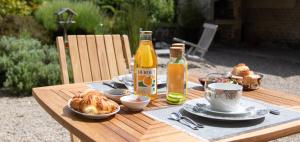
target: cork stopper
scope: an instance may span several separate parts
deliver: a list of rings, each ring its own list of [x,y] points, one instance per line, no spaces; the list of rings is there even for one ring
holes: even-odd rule
[[[183,48],[181,47],[170,47],[170,57],[176,57],[174,58],[181,57],[183,54]]]
[[[140,34],[152,34],[152,31],[140,31]]]
[[[185,44],[181,43],[174,43],[173,42],[172,47],[179,47],[183,48],[183,53],[185,50]]]

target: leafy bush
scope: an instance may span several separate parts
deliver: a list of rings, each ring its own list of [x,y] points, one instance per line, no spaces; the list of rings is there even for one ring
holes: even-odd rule
[[[4,86],[11,90],[13,93],[26,94],[30,94],[33,87],[49,85],[55,84],[59,83],[59,69],[57,53],[55,48],[51,46],[46,45],[42,45],[40,41],[27,37],[21,37],[19,38],[3,36],[0,40],[0,72],[5,73],[5,81],[3,82]]]
[[[11,14],[26,15],[30,14],[31,10],[29,6],[28,6],[26,1],[22,0],[0,0],[0,14],[3,15]]]
[[[130,42],[131,48],[132,53],[137,49],[139,38],[139,31],[141,27],[144,30],[152,30],[158,25],[164,23],[168,24],[172,23],[174,15],[174,4],[173,0],[137,0],[139,1],[133,0],[96,0],[96,2],[107,15],[110,22],[103,23],[105,28],[106,26],[109,30],[107,32],[114,33],[128,34]]]
[[[103,10],[110,15],[113,15],[118,13],[118,11],[123,10],[127,11],[128,5],[132,7],[136,6],[141,7],[142,7],[147,10],[147,13],[149,17],[149,21],[154,24],[165,23],[171,23],[173,19],[174,15],[174,0],[125,0],[96,0],[96,2],[101,8]]]
[[[121,33],[125,33],[128,34],[131,47],[131,50],[134,54],[137,49],[139,40],[139,32],[140,28],[143,28],[143,30],[151,30],[152,28],[152,24],[149,19],[150,19],[150,17],[146,8],[143,6],[136,4],[126,4],[128,5],[124,5],[124,10],[126,10],[127,11],[123,13],[119,13],[116,22],[114,26],[115,29],[114,30]]]
[[[37,6],[43,2],[43,0],[0,0],[0,15],[7,15],[11,14],[18,15],[29,15]]]
[[[21,33],[26,32],[31,36],[31,37],[36,38],[44,43],[50,43],[51,40],[50,39],[49,34],[46,29],[34,20],[32,16],[25,16],[11,15],[7,15],[0,19],[0,35],[13,36],[19,36]]]
[[[45,28],[51,32],[54,32],[58,30],[57,23],[56,15],[53,14],[61,8],[70,8],[75,11],[78,15],[73,18],[77,22],[68,29],[70,34],[74,33],[79,34],[79,33],[88,34],[95,33],[97,28],[98,29],[100,25],[101,27],[101,20],[103,19],[103,15],[100,13],[100,9],[91,2],[86,1],[80,2],[73,2],[67,0],[63,0],[59,1],[53,1],[45,2],[39,7],[35,13],[35,17]]]

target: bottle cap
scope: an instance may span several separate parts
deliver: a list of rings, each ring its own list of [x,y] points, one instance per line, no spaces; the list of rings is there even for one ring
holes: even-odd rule
[[[173,57],[177,57],[175,58],[180,57],[183,55],[183,48],[181,47],[170,47],[170,56]]]
[[[173,42],[172,47],[179,47],[183,48],[183,52],[185,49],[185,44],[181,43],[174,43]]]

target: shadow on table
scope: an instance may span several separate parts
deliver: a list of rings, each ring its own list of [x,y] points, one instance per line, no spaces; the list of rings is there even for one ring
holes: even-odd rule
[[[183,114],[181,115],[187,116],[197,122],[204,125],[208,126],[212,126],[228,128],[237,128],[253,126],[262,123],[264,120],[264,118],[255,120],[241,121],[228,121],[214,120],[203,118],[199,119],[199,117],[190,115],[189,113],[181,109],[180,112]]]

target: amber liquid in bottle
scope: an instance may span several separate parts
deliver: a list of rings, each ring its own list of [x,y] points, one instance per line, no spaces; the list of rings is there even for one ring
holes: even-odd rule
[[[186,89],[187,81],[186,83],[187,73],[186,71],[187,65],[186,61],[183,57],[183,49],[180,47],[171,47],[170,50],[170,59],[167,66],[167,94],[166,99],[169,104],[181,104],[185,101],[186,97]]]
[[[152,32],[150,31],[141,31],[140,34],[140,39],[139,46],[135,55],[134,62],[134,93],[135,95],[146,96],[150,98],[152,100],[156,98],[157,98],[157,57],[153,47],[152,40]]]

